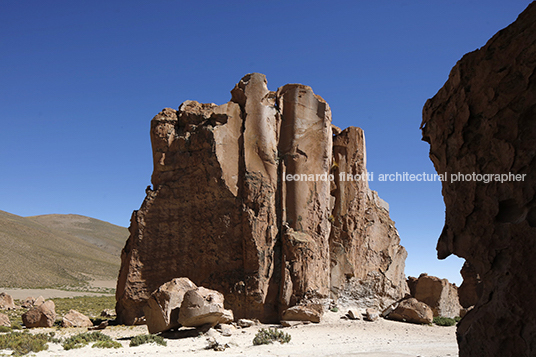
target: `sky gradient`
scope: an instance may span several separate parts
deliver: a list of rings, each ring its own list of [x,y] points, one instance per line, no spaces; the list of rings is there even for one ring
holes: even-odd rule
[[[152,171],[152,158],[149,135],[150,119],[165,107],[177,108],[186,99],[222,104],[230,100],[230,91],[243,75],[253,72],[265,73],[271,91],[287,83],[307,84],[330,104],[334,124],[340,127],[357,126],[364,129],[367,143],[367,168],[377,178],[379,174],[436,172],[428,156],[429,145],[421,140],[420,127],[422,106],[445,82],[451,69],[464,54],[482,46],[498,31],[514,21],[530,2],[518,0],[464,1],[181,1],[164,0],[144,1],[23,1],[1,0],[0,5],[0,120],[0,210],[24,216],[54,213],[77,213],[128,227],[132,211],[141,206]],[[380,182],[376,179],[369,184],[390,206],[390,214],[409,253],[405,273],[414,277],[424,271],[460,284],[459,270],[463,260],[453,257],[441,262],[436,259],[435,244],[443,226],[444,210],[440,182]]]

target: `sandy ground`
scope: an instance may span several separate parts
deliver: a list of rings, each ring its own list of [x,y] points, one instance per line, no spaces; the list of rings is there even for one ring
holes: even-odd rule
[[[51,356],[172,356],[180,355],[193,356],[317,356],[406,357],[410,356],[431,357],[458,356],[455,334],[455,326],[447,327],[409,324],[381,319],[375,322],[340,320],[342,313],[327,312],[324,316],[322,323],[296,326],[282,329],[293,337],[288,344],[275,343],[270,345],[253,346],[252,341],[259,328],[278,327],[263,325],[233,330],[232,335],[227,337],[212,329],[205,334],[197,337],[167,338],[167,347],[151,344],[134,347],[129,347],[130,338],[136,335],[148,333],[145,326],[113,326],[101,331],[120,341],[124,348],[114,349],[100,349],[89,346],[79,349],[66,351],[58,344],[49,343],[49,349],[35,354],[40,357]],[[31,332],[56,331],[56,337],[69,335],[85,331],[85,329],[72,329],[35,329]],[[205,349],[208,337],[214,339],[221,344],[228,344],[228,348],[220,352]],[[10,350],[4,352],[10,355]]]

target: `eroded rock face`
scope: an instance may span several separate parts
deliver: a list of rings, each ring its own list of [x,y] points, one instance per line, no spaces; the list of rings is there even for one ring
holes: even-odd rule
[[[28,328],[41,327],[52,327],[54,324],[56,318],[55,305],[52,300],[48,300],[38,306],[31,309],[22,315],[22,321],[24,325]]]
[[[438,316],[452,318],[460,316],[461,307],[458,296],[458,289],[455,285],[450,283],[447,279],[443,279],[433,276],[429,276],[425,274],[421,274],[418,279],[416,279],[411,277],[407,280],[412,282],[407,285],[412,286],[411,290],[412,296],[418,300],[427,304],[433,311],[434,317]]]
[[[480,278],[481,290],[471,300],[478,299],[475,306],[459,323],[457,331],[460,356],[532,356],[536,354],[536,294],[533,262],[536,251],[535,159],[536,151],[536,6],[533,2],[514,23],[499,32],[482,48],[466,55],[456,64],[444,86],[424,107],[422,129],[424,140],[430,143],[430,157],[439,173],[448,173],[449,181],[443,183],[442,191],[446,207],[446,223],[437,246],[439,259],[453,254],[465,258],[474,270],[473,276]],[[476,179],[452,182],[449,175],[458,173],[467,174],[505,174],[508,181],[498,182],[496,177],[489,183]]]
[[[122,263],[116,292],[118,321],[127,324],[143,321],[143,309],[152,292],[165,282],[178,277],[189,277],[195,284],[221,292],[225,299],[225,307],[232,310],[236,318],[255,318],[265,322],[278,322],[283,311],[301,302],[338,296],[346,290],[345,298],[366,301],[365,305],[382,307],[404,296],[407,291],[403,270],[406,254],[388,214],[388,206],[368,186],[367,180],[347,182],[335,177],[341,173],[366,175],[364,136],[360,128],[349,128],[342,132],[331,124],[331,111],[328,104],[309,87],[298,84],[285,85],[274,92],[268,91],[265,75],[254,73],[246,76],[233,88],[231,101],[220,106],[186,101],[177,110],[165,109],[151,120],[151,138],[154,158],[153,187],[146,190],[147,196],[140,209],[132,214],[129,238],[122,253]],[[355,297],[350,293],[360,290]]]

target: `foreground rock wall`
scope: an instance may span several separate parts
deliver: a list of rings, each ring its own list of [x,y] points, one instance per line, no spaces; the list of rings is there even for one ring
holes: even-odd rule
[[[236,318],[257,318],[265,322],[279,321],[283,309],[311,299],[335,297],[342,291],[362,290],[357,299],[367,298],[367,304],[383,306],[402,297],[407,291],[403,270],[406,255],[385,204],[368,186],[367,181],[342,182],[338,179],[328,180],[328,174],[338,174],[342,169],[354,175],[366,173],[364,136],[360,128],[349,128],[334,136],[329,105],[309,87],[297,84],[286,85],[274,92],[268,90],[264,74],[248,74],[233,88],[231,101],[220,106],[189,101],[183,103],[178,110],[165,109],[151,120],[151,136],[154,164],[152,184],[140,209],[132,214],[129,238],[122,252],[122,263],[116,291],[118,320],[124,324],[143,323],[143,309],[153,291],[173,278],[188,277],[196,284],[224,293],[226,308],[232,309]]]
[[[466,55],[456,64],[444,86],[424,107],[422,129],[424,140],[430,143],[430,157],[439,173],[456,174],[514,174],[514,180],[503,182],[464,181],[444,182],[442,191],[446,207],[446,223],[437,246],[439,259],[453,254],[465,258],[470,265],[464,275],[472,277],[468,287],[471,291],[463,305],[467,305],[477,300],[475,307],[461,320],[457,330],[460,356],[536,356],[536,313],[534,308],[536,277],[533,273],[533,259],[536,254],[536,206],[535,202],[536,144],[536,4],[532,3],[513,24],[499,32],[481,49]]]

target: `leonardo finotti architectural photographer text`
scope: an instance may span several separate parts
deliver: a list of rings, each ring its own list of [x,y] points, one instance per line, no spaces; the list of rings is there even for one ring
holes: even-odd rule
[[[499,174],[455,173],[449,175],[447,172],[440,174],[436,174],[422,173],[416,174],[405,172],[397,172],[389,174],[381,174],[377,175],[378,181],[399,182],[431,182],[435,181],[448,182],[484,182],[482,183],[498,182],[502,183],[507,182],[524,181],[527,174],[521,174],[505,173]],[[283,181],[335,181],[335,175],[324,173],[322,174],[287,174],[283,176]],[[338,174],[338,181],[375,181],[375,176],[373,172],[369,172],[362,174],[353,175],[349,173],[342,172]]]

